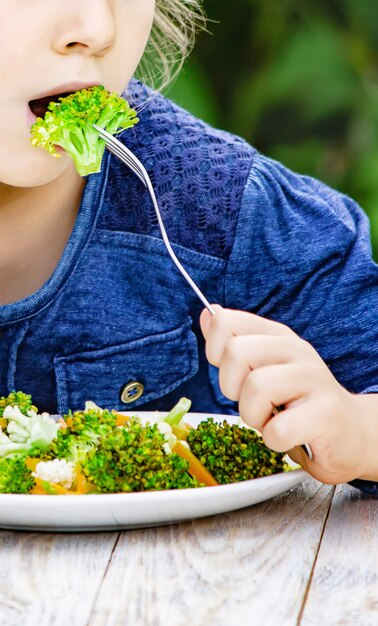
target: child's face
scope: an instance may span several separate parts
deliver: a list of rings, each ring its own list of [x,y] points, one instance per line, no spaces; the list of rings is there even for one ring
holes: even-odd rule
[[[43,150],[32,146],[30,142],[30,128],[34,120],[28,104],[30,100],[54,93],[74,90],[93,84],[102,84],[109,90],[121,93],[134,73],[142,55],[149,36],[154,14],[155,0],[0,0],[0,183],[17,187],[32,187],[44,184],[57,178],[68,166],[72,167],[72,160],[64,152],[61,159],[56,159]]]

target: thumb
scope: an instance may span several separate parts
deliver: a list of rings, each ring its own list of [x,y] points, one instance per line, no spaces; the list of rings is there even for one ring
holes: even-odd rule
[[[206,307],[202,312],[200,316],[200,324],[201,330],[206,341],[208,336],[210,329],[213,317],[209,311]],[[211,305],[215,313],[215,315],[219,314],[223,310],[221,305]]]

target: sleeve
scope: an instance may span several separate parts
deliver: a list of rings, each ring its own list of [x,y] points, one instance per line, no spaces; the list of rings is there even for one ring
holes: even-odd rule
[[[225,278],[225,306],[250,311],[285,324],[314,346],[340,383],[352,393],[378,393],[378,267],[372,259],[368,218],[355,202],[314,179],[298,175],[272,160],[257,154],[244,192],[234,244],[227,266]]]
[[[314,346],[340,383],[352,393],[378,393],[378,267],[372,259],[368,218],[356,203],[316,180],[294,174],[281,165],[257,154],[244,193],[233,249],[229,258],[225,278],[225,306],[250,311],[285,324]],[[355,480],[350,484],[371,496],[378,497],[378,482]]]
[[[378,482],[369,481],[363,480],[358,479],[358,480],[351,481],[349,484],[354,487],[367,494],[376,498],[378,498]]]

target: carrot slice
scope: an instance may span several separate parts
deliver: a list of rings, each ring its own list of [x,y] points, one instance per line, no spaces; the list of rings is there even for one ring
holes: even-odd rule
[[[75,492],[70,491],[58,484],[51,483],[38,477],[35,477],[35,485],[29,493],[36,495],[36,494],[43,495],[75,495]]]
[[[37,464],[39,463],[41,459],[39,458],[29,457],[25,459],[25,463],[28,468],[29,469],[34,472],[36,469]]]
[[[130,421],[130,416],[124,415],[113,410],[112,412],[116,417],[116,426],[122,426],[126,423]]]
[[[88,481],[81,468],[78,464],[76,471],[76,479],[75,484],[76,488],[74,493],[81,494],[93,493],[96,489],[92,483]]]
[[[173,434],[180,440],[185,440],[185,442],[190,431],[190,429],[186,427],[182,427],[173,425],[174,426],[171,426]]]
[[[30,492],[31,495],[47,495],[45,490],[42,487],[42,486],[35,484],[35,485],[31,491]]]
[[[178,439],[172,447],[172,452],[176,453],[181,457],[189,462],[189,473],[201,483],[207,486],[217,486],[218,482],[194,454],[185,446],[184,446]]]

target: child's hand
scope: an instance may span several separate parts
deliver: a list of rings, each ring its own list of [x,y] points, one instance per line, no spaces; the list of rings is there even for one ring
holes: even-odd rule
[[[359,396],[351,394],[340,385],[312,346],[300,338],[288,327],[246,312],[227,310],[215,305],[215,317],[205,310],[201,315],[201,326],[206,342],[206,352],[209,362],[219,368],[220,387],[225,396],[239,402],[240,415],[247,424],[256,428],[261,432],[267,446],[276,451],[290,451],[290,456],[316,478],[322,482],[334,484],[349,481],[356,478],[378,480],[377,443],[378,395]],[[310,460],[299,445],[309,442],[315,459]],[[283,410],[278,415],[272,416],[272,408],[284,405]]]

